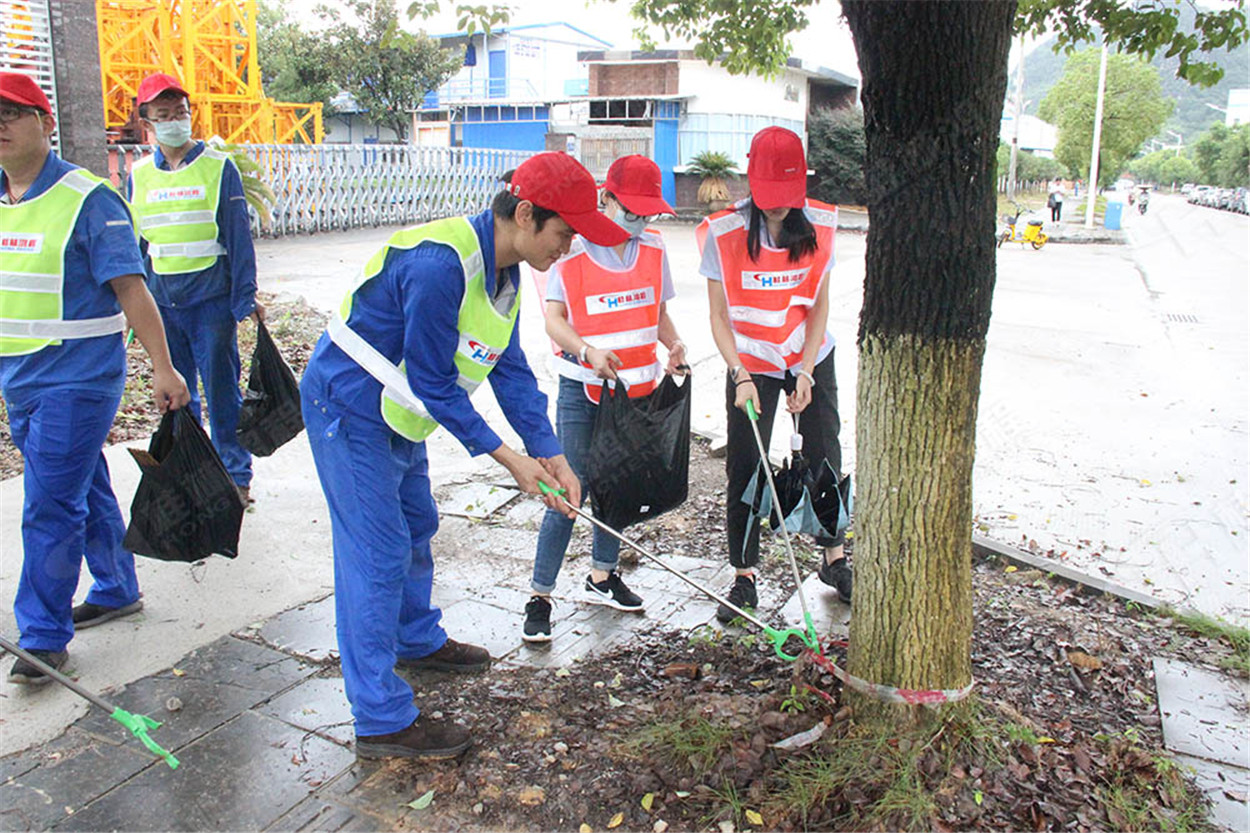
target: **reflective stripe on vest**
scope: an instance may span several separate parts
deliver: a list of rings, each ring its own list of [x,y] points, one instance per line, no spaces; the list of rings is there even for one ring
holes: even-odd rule
[[[76,222],[88,195],[97,187],[110,187],[105,181],[78,168],[66,173],[46,191],[34,198],[12,205],[0,205],[0,255],[5,268],[0,273],[0,356],[14,356],[34,353],[50,345],[60,345],[63,340],[85,338],[122,332],[124,317],[121,313],[101,318],[64,320],[64,259]]]
[[[400,435],[415,442],[423,441],[439,426],[409,385],[402,360],[397,363],[381,353],[347,325],[356,293],[367,282],[381,272],[389,252],[394,249],[411,249],[425,242],[449,247],[458,255],[463,273],[464,291],[458,317],[459,342],[453,359],[459,374],[457,384],[470,394],[486,379],[510,341],[519,310],[519,294],[513,296],[506,312],[497,311],[487,294],[483,259],[477,235],[467,218],[457,217],[432,222],[399,231],[368,261],[356,286],[349,293],[326,329],[334,343],[383,386],[379,408],[385,423]]]
[[[624,381],[630,398],[646,396],[653,391],[663,370],[655,358],[663,279],[664,244],[657,230],[647,229],[640,235],[634,265],[624,270],[610,269],[594,260],[577,237],[569,255],[560,261],[559,276],[563,288],[568,319],[573,329],[592,347],[615,352],[622,362],[616,373]],[[553,367],[560,375],[582,381],[587,397],[597,404],[601,396],[603,380],[596,376],[588,363],[575,363],[561,358]]]
[[[211,267],[226,250],[218,241],[217,211],[220,198],[222,177],[229,155],[207,147],[192,163],[175,171],[158,169],[152,156],[137,162],[132,172],[133,184],[131,202],[140,233],[147,242],[153,271],[158,274],[179,274],[200,271]]]
[[[805,326],[808,310],[815,302],[826,267],[832,257],[837,208],[808,199],[804,211],[816,230],[817,250],[797,262],[791,262],[787,251],[761,245],[758,261],[752,260],[747,251],[747,227],[742,213],[735,209],[717,213],[702,222],[695,233],[701,254],[710,237],[720,257],[723,290],[726,297],[729,319],[743,366],[753,373],[783,371],[800,363],[806,337]]]

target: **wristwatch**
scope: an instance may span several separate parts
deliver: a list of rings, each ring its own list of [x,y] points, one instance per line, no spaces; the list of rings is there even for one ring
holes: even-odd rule
[[[589,343],[584,343],[579,353],[579,360],[583,363],[587,363],[587,353],[591,346]]]
[[[730,368],[730,375],[732,380],[737,381],[737,377],[739,373],[744,369],[743,365],[739,364]]]

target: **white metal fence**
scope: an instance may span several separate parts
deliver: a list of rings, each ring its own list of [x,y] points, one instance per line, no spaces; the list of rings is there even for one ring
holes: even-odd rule
[[[47,0],[0,0],[0,70],[22,73],[32,77],[48,97],[59,125],[59,109],[53,58],[51,20]],[[53,148],[59,150],[59,129],[52,137]]]
[[[442,217],[469,214],[485,209],[494,195],[503,187],[498,178],[532,154],[519,151],[403,145],[246,145],[241,148],[262,167],[264,181],[273,189],[276,199],[272,209],[273,223],[263,233],[276,236],[384,225],[418,223]],[[115,184],[121,185],[135,161],[151,152],[151,146],[113,145],[109,147],[109,168]],[[253,233],[262,234],[258,219],[253,215]]]

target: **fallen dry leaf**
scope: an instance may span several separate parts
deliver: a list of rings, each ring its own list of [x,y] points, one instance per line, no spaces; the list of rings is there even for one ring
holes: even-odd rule
[[[1103,667],[1103,663],[1097,658],[1081,651],[1067,651],[1067,657],[1072,665],[1085,670],[1098,670]]]
[[[641,805],[644,810],[649,812],[652,807],[654,799],[654,793],[646,793],[641,800]]]
[[[536,806],[545,802],[545,790],[537,786],[529,786],[522,789],[517,796],[517,801],[522,804],[528,806]]]
[[[745,816],[748,822],[756,826],[763,826],[764,823],[762,815],[755,810],[747,809],[745,812]]]
[[[593,833],[593,829],[589,824],[582,822],[579,827],[579,833]]]
[[[624,819],[624,812],[617,812],[607,824],[607,829],[613,829],[621,825]]]

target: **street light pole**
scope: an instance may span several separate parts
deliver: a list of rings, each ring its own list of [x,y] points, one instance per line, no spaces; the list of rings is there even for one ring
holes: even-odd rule
[[[1019,40],[1018,49],[1018,61],[1016,77],[1016,104],[1008,175],[1007,192],[1009,199],[1015,199],[1020,127],[1024,102],[1024,61],[1025,57],[1024,46],[1024,38],[1022,33]]]
[[[1104,106],[1108,51],[1105,40],[1102,47],[1097,94],[1090,167],[1090,179],[1088,185],[1088,197],[1084,227],[1091,230],[1094,226],[1095,201],[1098,192],[1099,160],[1102,121]]]

